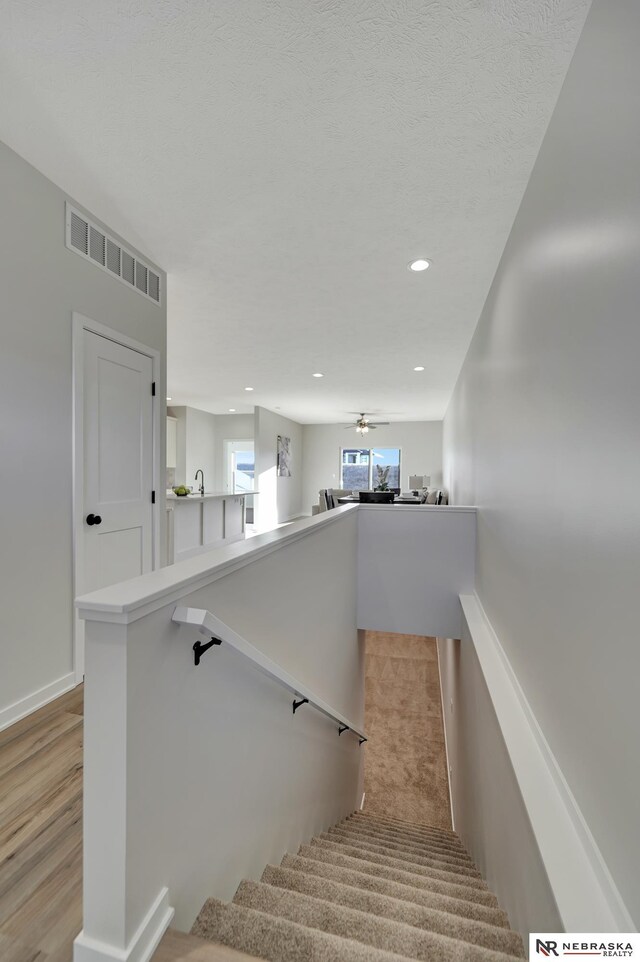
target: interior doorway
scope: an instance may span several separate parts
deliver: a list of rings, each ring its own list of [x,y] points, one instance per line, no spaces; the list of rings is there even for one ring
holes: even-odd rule
[[[254,450],[254,441],[245,439],[224,439],[225,487],[228,492],[236,494],[244,494],[254,491],[255,455]]]
[[[225,439],[223,442],[225,490],[231,493],[246,494],[245,505],[245,520],[247,525],[253,525],[254,519],[254,500],[251,494],[255,489],[255,456],[254,441],[250,439]]]

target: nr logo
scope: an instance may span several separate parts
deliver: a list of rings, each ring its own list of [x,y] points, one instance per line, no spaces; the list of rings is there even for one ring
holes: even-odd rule
[[[546,957],[553,956],[558,957],[557,945],[557,941],[544,941],[540,939],[536,939],[536,953],[541,954]]]

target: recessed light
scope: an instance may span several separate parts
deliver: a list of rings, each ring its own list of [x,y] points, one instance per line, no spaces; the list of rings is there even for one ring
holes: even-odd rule
[[[311,375],[315,378],[322,378],[324,375],[322,373],[318,372]]]
[[[419,258],[409,263],[408,267],[411,271],[418,272],[424,271],[430,267],[430,261],[424,258]]]
[[[229,410],[229,413],[235,413],[237,409],[231,408],[227,410]]]
[[[245,387],[245,389],[243,390],[250,392],[254,390],[254,388],[252,387]]]
[[[416,372],[421,372],[425,370],[424,366],[417,366],[412,369]]]
[[[172,397],[167,396],[166,399],[167,402],[172,401]]]

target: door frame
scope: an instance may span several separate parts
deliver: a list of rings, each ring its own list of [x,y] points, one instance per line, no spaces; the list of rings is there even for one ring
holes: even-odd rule
[[[253,446],[254,452],[254,466],[255,464],[255,440],[252,438],[223,438],[223,469],[224,473],[223,484],[225,491],[229,485],[229,466],[228,462],[230,451],[229,446],[235,444],[249,445]],[[232,483],[227,492],[235,495],[241,493],[234,490],[235,485]],[[255,472],[254,474],[254,489],[255,487]],[[249,495],[254,492],[248,492]]]
[[[161,437],[163,404],[161,404],[163,386],[161,382],[161,352],[78,312],[72,312],[72,455],[73,463],[72,486],[72,545],[73,562],[72,579],[73,668],[77,685],[84,679],[84,622],[78,618],[74,599],[83,593],[80,577],[84,563],[84,331],[90,332],[151,358],[153,377],[156,387],[155,397],[152,397],[152,484],[157,496],[152,507],[152,566],[154,571],[161,566],[161,537],[160,508],[163,503],[164,484],[161,480]]]

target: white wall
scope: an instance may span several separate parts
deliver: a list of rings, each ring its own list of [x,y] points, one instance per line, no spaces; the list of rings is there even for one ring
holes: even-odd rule
[[[194,485],[194,491],[199,485],[201,480],[195,481],[195,472],[201,468],[204,473],[205,487],[207,491],[214,491],[216,450],[215,437],[216,424],[214,415],[191,407],[186,407],[186,483]]]
[[[87,622],[84,936],[106,943],[109,958],[119,958],[162,888],[167,885],[177,927],[187,931],[208,895],[230,900],[242,877],[258,879],[264,868],[347,814],[359,803],[363,752],[354,736],[338,736],[337,725],[309,707],[292,714],[292,695],[255,670],[226,644],[206,652],[198,668],[194,667],[192,647],[198,632],[171,622],[176,603],[207,608],[355,724],[362,725],[364,706],[364,654],[356,628],[357,512],[305,521],[308,528],[293,535],[289,527],[172,567],[92,595],[108,599],[107,608],[140,595],[131,617],[148,612],[128,625],[94,621]],[[226,562],[236,571],[217,573],[214,565]],[[189,576],[201,587],[180,587],[182,578]],[[323,591],[319,593],[317,571],[323,571]],[[95,958],[89,945],[83,959]]]
[[[0,144],[0,191],[2,195],[0,279],[2,294],[2,349],[0,353],[0,395],[3,414],[0,449],[0,526],[2,550],[0,557],[0,727],[73,683],[72,578],[72,312],[76,311],[160,351],[162,372],[156,395],[165,398],[166,320],[166,277],[162,274],[163,307],[157,306],[65,247],[65,194],[4,145]],[[163,490],[158,508],[164,533]],[[164,463],[165,436],[162,431],[161,454]]]
[[[430,475],[432,485],[442,484],[442,422],[434,421],[417,422],[396,422],[369,433],[363,442],[362,446],[401,447],[401,487],[407,490],[409,474]],[[318,493],[321,488],[340,487],[340,452],[342,447],[358,447],[361,439],[354,429],[350,431],[338,424],[304,425],[303,506],[304,513],[310,514],[312,505],[318,502]]]
[[[462,640],[438,639],[438,649],[454,826],[509,917],[512,928],[520,932],[527,946],[529,931],[564,931],[525,806],[467,625],[463,620]]]
[[[636,764],[640,729],[637,688],[640,666],[637,595],[640,566],[640,381],[637,370],[640,353],[640,194],[637,187],[640,164],[640,8],[634,0],[596,0],[593,4],[445,419],[445,478],[454,502],[478,504],[477,592],[542,730],[636,923],[640,925],[640,834],[637,825],[640,767]]]
[[[367,630],[434,636],[459,637],[461,626],[461,609],[459,596],[473,590],[476,522],[475,509],[442,506],[394,505],[358,506],[358,627]]]
[[[259,529],[267,530],[278,524],[300,516],[303,512],[302,501],[303,430],[301,425],[264,408],[255,406],[255,484],[259,494],[256,499],[256,522]],[[289,437],[291,441],[292,469],[291,477],[277,477],[276,471],[277,461],[277,435]]]

